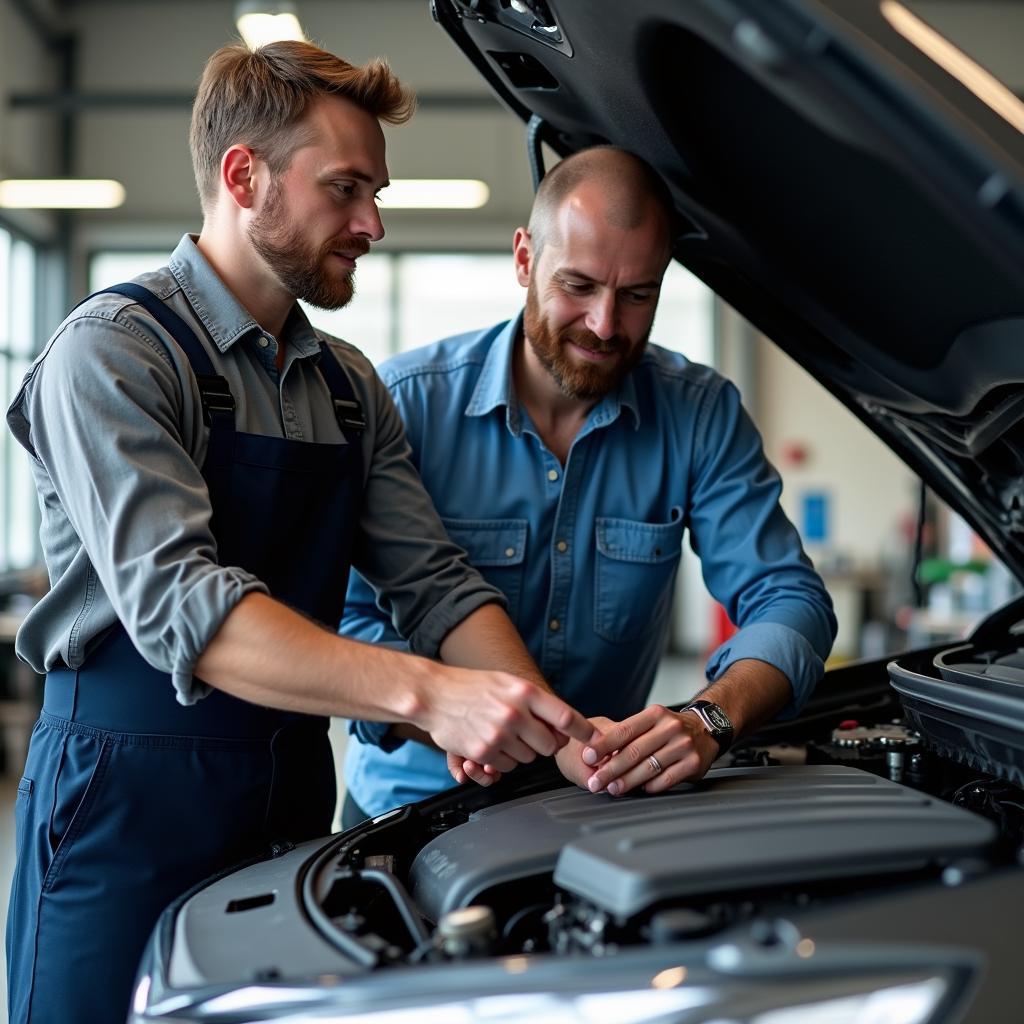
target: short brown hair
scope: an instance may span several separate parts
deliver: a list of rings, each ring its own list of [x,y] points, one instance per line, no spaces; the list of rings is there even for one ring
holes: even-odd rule
[[[346,97],[378,119],[395,125],[409,120],[415,108],[415,96],[400,83],[383,59],[372,60],[364,67],[356,66],[305,41],[278,41],[253,50],[240,43],[226,45],[214,53],[206,64],[194,103],[190,131],[190,147],[198,191],[205,212],[216,198],[221,157],[230,146],[241,143],[251,146],[275,175],[284,171],[304,139],[294,128],[312,102],[326,94]]]

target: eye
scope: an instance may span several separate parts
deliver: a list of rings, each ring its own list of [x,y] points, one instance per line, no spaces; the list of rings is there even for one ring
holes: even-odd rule
[[[339,194],[348,197],[355,195],[356,189],[356,184],[353,182],[334,182],[333,186]]]
[[[656,293],[652,291],[627,291],[625,294],[627,299],[631,302],[641,304],[652,301],[655,297]]]
[[[571,295],[583,295],[590,291],[591,287],[589,283],[565,281],[563,279],[562,284],[565,291]]]

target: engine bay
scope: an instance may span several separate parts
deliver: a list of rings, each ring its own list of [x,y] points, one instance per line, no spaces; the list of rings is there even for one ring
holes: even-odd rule
[[[333,848],[312,870],[305,896],[317,902],[317,918],[326,936],[370,967],[549,952],[607,956],[628,948],[708,938],[745,925],[770,937],[778,922],[812,910],[899,892],[954,886],[1013,864],[1024,835],[1024,796],[1014,784],[937,754],[901,719],[870,723],[844,718],[817,741],[740,745],[697,783],[681,785],[659,796],[598,797],[537,773],[534,792],[477,809],[456,806],[437,811],[420,840],[403,849],[393,827],[390,853],[382,846],[387,816],[360,836]]]

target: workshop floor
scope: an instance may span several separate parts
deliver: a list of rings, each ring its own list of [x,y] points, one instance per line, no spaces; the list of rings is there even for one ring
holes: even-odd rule
[[[651,703],[674,704],[689,698],[703,685],[703,666],[699,661],[676,657],[666,657],[663,661],[652,692]],[[13,811],[17,790],[18,779],[13,776],[0,776],[0,909],[0,926],[5,932],[8,895],[14,864],[14,830]],[[343,762],[346,737],[345,722],[336,721],[331,730],[338,766]],[[6,973],[0,970],[0,1021],[7,1022],[6,999]],[[343,780],[339,779],[339,794],[343,797]]]

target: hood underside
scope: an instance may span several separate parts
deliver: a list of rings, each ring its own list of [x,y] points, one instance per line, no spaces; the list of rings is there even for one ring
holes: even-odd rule
[[[585,4],[547,0],[432,0],[437,20],[516,114],[533,125],[535,137],[563,155],[596,143],[620,144],[649,160],[669,183],[680,216],[674,255],[836,395],[981,534],[1020,579],[1024,579],[1024,183],[1024,105],[982,71],[946,71],[947,47],[910,9],[892,0],[630,0],[590,0]]]

